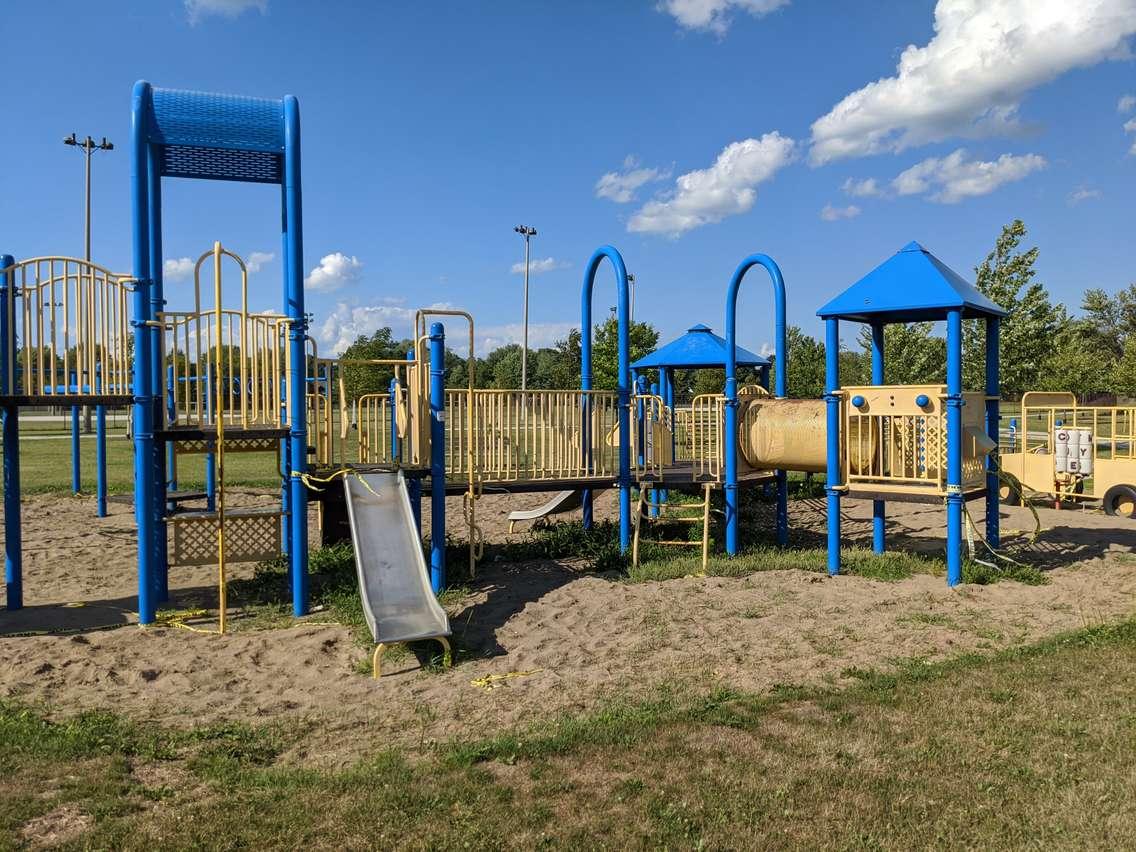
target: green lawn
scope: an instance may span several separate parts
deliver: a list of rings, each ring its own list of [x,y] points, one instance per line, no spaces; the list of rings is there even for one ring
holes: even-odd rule
[[[375,738],[366,758],[342,770],[305,769],[280,760],[303,742],[309,722],[252,728],[230,723],[176,731],[132,723],[105,712],[48,720],[38,710],[0,702],[0,847],[14,848],[30,839],[28,832],[71,827],[59,840],[65,848],[529,848],[538,846],[580,848],[1126,848],[1136,834],[1136,717],[1130,685],[1136,681],[1136,621],[1065,635],[1026,649],[932,665],[910,660],[894,674],[850,670],[858,685],[835,692],[784,685],[767,694],[659,692],[652,700],[628,703],[615,700],[596,712],[468,741],[393,752]]]

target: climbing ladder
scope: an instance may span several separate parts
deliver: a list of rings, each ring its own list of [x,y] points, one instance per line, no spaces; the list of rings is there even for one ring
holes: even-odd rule
[[[632,552],[633,565],[638,568],[641,537],[645,526],[676,523],[683,524],[702,524],[702,533],[701,542],[681,539],[643,539],[659,545],[682,547],[701,547],[701,572],[705,573],[708,561],[709,545],[709,530],[712,483],[703,483],[702,495],[704,499],[699,503],[673,504],[666,502],[659,502],[652,498],[652,490],[645,487],[640,489],[637,507],[633,521],[634,530]],[[701,514],[697,516],[680,514],[682,511],[701,510]]]

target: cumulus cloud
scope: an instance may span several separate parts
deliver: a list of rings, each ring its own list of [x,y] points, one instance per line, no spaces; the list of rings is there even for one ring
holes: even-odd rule
[[[550,257],[542,259],[530,259],[529,268],[530,275],[539,274],[555,270],[569,267],[571,265],[567,261],[559,260]],[[525,270],[525,263],[523,261],[512,264],[511,271],[514,274],[523,274]]]
[[[594,186],[595,197],[604,198],[622,204],[636,200],[636,191],[645,184],[669,178],[671,172],[653,168],[644,168],[637,157],[629,155],[624,161],[622,170],[608,172],[601,176]]]
[[[520,344],[523,339],[523,324],[518,322],[478,328],[475,343],[475,351],[480,357],[501,346],[513,343]],[[578,328],[578,323],[564,322],[548,322],[536,323],[530,322],[528,339],[530,351],[540,348],[550,346],[557,341],[565,338],[573,328]],[[530,371],[532,366],[532,361],[530,357]]]
[[[257,273],[266,265],[275,259],[275,253],[269,252],[252,251],[246,260],[246,267],[249,273]]]
[[[349,256],[341,252],[334,252],[322,257],[318,266],[314,268],[304,280],[305,287],[315,292],[330,292],[341,288],[360,279],[363,263],[354,256]]]
[[[247,11],[256,10],[263,15],[268,13],[268,0],[184,0],[184,5],[190,25],[195,25],[207,16],[216,16],[228,19],[234,19]]]
[[[1136,119],[1131,119],[1122,126],[1125,133],[1136,133]],[[1131,155],[1136,156],[1136,141],[1134,141],[1128,153]]]
[[[901,55],[895,76],[876,80],[842,99],[831,111],[813,123],[810,158],[815,166],[842,158],[903,149],[956,136],[971,137],[1010,132],[1018,128],[1017,114],[1021,98],[1030,90],[1071,69],[1126,55],[1126,40],[1136,29],[1136,0],[939,0],[934,11],[934,37],[924,46],[909,45]]]
[[[877,197],[884,194],[882,189],[875,178],[859,179],[848,178],[843,184],[841,188],[847,194],[854,197]]]
[[[759,18],[789,4],[790,0],[661,0],[656,7],[661,11],[670,14],[683,28],[710,32],[721,37],[726,33],[732,21],[731,11],[742,11]]]
[[[675,189],[663,194],[648,202],[633,215],[628,224],[628,231],[665,234],[675,237],[700,226],[718,222],[727,217],[748,212],[756,201],[758,185],[770,179],[795,157],[795,141],[774,131],[758,139],[752,138],[730,144],[724,148],[710,167],[680,175],[675,182]]]
[[[1136,95],[1129,94],[1121,97],[1118,102],[1117,107],[1117,111],[1122,114],[1130,112],[1134,109],[1136,109]]]
[[[851,219],[857,217],[862,212],[860,207],[855,205],[851,205],[844,207],[835,207],[830,204],[826,204],[822,209],[820,213],[820,218],[825,221],[831,222],[846,219]]]
[[[892,181],[891,186],[898,195],[927,195],[931,201],[949,204],[958,202],[965,198],[987,195],[1004,184],[1020,180],[1032,173],[1046,167],[1047,161],[1037,154],[1016,155],[1004,154],[994,161],[966,160],[966,150],[959,149],[943,158],[930,157],[902,172]]]
[[[187,280],[192,277],[195,265],[195,261],[187,256],[180,258],[175,258],[165,259],[163,265],[163,279],[167,281],[178,281]]]
[[[1068,195],[1067,200],[1072,207],[1084,201],[1098,199],[1102,197],[1102,192],[1098,189],[1082,186],[1077,188]]]
[[[369,335],[383,327],[390,327],[396,338],[411,338],[414,333],[414,320],[416,309],[405,307],[403,299],[389,298],[367,305],[351,305],[340,301],[314,330],[321,352],[328,351],[338,356],[361,335]],[[434,303],[431,308],[448,309],[452,307],[449,303]]]

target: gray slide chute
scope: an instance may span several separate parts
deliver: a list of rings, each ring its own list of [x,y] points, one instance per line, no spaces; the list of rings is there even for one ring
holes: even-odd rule
[[[551,515],[565,513],[581,507],[584,491],[577,489],[557,492],[550,500],[538,507],[530,510],[516,510],[509,513],[508,518],[511,533],[517,521],[534,521]]]
[[[361,598],[366,619],[375,641],[381,647],[376,653],[376,677],[382,648],[391,644],[427,639],[438,639],[448,648],[445,638],[451,634],[448,618],[431,588],[422,546],[412,513],[404,476],[400,471],[361,474],[347,477],[344,485]]]

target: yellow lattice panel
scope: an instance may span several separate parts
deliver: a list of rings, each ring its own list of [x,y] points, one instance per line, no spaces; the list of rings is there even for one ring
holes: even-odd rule
[[[258,562],[277,558],[280,554],[282,512],[278,509],[244,509],[226,511],[225,516],[225,547],[227,563]],[[172,540],[170,566],[212,565],[217,563],[217,513],[200,512],[172,516],[167,521]]]
[[[224,450],[226,454],[238,453],[275,452],[279,446],[279,438],[232,438],[226,435]],[[217,451],[215,439],[194,439],[175,442],[175,451],[177,455],[198,455]]]

